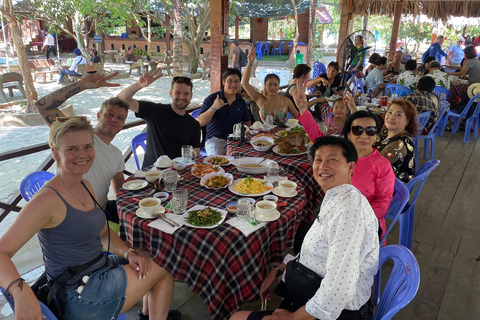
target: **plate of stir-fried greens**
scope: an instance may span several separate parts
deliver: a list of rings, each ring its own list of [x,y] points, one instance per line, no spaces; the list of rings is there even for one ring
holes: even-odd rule
[[[196,205],[190,209],[183,215],[185,220],[185,225],[195,228],[200,228],[209,229],[214,228],[220,225],[224,221],[227,214],[227,211],[220,209],[210,207],[201,205]]]

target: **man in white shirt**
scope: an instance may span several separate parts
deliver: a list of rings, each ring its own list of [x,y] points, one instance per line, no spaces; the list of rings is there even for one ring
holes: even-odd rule
[[[297,261],[317,274],[322,278],[319,288],[303,305],[296,305],[290,291],[287,287],[286,296],[279,309],[274,311],[256,312],[241,311],[234,314],[229,320],[288,319],[316,319],[325,320],[364,319],[369,312],[369,303],[374,276],[378,271],[379,255],[378,221],[368,201],[351,183],[351,176],[355,168],[357,153],[352,143],[346,139],[330,136],[318,138],[310,150],[310,155],[314,158],[313,167],[314,178],[325,193],[319,215],[306,235]],[[288,267],[283,263],[268,274],[261,286],[260,295],[262,300],[269,295],[268,289],[275,282],[277,275]]]
[[[58,60],[57,51],[56,52],[55,41],[54,36],[50,34],[48,30],[46,30],[44,31],[46,35],[42,48],[43,51],[45,47],[47,48],[46,55],[46,59],[49,59],[50,52],[53,52],[54,55],[57,60]]]

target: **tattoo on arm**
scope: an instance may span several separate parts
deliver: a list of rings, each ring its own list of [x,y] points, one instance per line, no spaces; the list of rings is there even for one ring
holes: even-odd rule
[[[50,124],[54,124],[53,123],[57,117],[59,117],[61,116],[57,113],[53,114],[55,115],[49,115],[45,117],[47,124],[52,125]]]
[[[51,105],[45,108],[45,110],[50,110],[59,108],[60,106],[65,100],[53,100]]]
[[[67,91],[66,95],[66,99],[68,99],[74,95],[80,92],[80,87],[77,86],[73,88],[71,89],[73,90]]]

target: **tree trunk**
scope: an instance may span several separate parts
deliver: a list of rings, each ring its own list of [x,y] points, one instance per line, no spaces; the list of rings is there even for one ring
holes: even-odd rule
[[[181,13],[181,5],[180,0],[173,0],[172,5],[174,25],[173,53],[173,68],[174,76],[183,76],[183,35],[181,21],[182,18]]]
[[[308,43],[306,55],[306,59],[305,61],[307,65],[312,66],[312,54],[314,49],[315,33],[316,24],[315,21],[315,12],[317,5],[317,0],[311,0],[310,4],[309,17],[309,26],[308,39]]]
[[[87,43],[86,42],[87,39],[82,31],[84,22],[83,21],[83,16],[79,14],[81,13],[78,11],[76,11],[72,18],[72,26],[74,31],[76,35],[75,39],[77,42],[77,48],[81,50],[83,56],[84,55],[89,61],[91,58],[91,56],[86,50]]]
[[[299,33],[298,30],[298,13],[296,7],[296,2],[295,0],[291,0],[292,6],[293,4],[293,9],[295,21],[295,34],[293,44],[291,57],[293,57],[294,62],[294,66],[296,63],[296,56],[298,40]]]
[[[13,41],[15,46],[15,50],[19,61],[19,65],[22,76],[24,81],[25,91],[27,98],[27,104],[26,113],[32,113],[36,110],[34,106],[35,103],[38,99],[37,93],[34,86],[32,75],[24,45],[22,39],[22,33],[17,20],[13,13],[12,0],[3,0],[3,6],[1,9],[7,20]]]

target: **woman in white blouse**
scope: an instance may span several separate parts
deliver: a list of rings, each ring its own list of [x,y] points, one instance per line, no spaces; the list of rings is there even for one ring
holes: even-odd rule
[[[241,311],[235,313],[229,320],[322,319],[326,320],[363,319],[368,316],[369,302],[374,276],[377,272],[379,254],[378,221],[366,198],[351,183],[351,176],[355,167],[357,156],[356,149],[350,141],[338,137],[327,136],[318,138],[310,150],[310,155],[314,158],[313,167],[314,177],[325,193],[319,215],[306,235],[299,256],[298,261],[320,276],[322,280],[318,290],[302,305],[294,305],[290,290],[286,288],[286,297],[276,311],[263,311],[259,312]],[[283,263],[270,271],[262,283],[260,290],[260,297],[262,301],[271,297],[269,290],[279,275],[285,271],[287,265]],[[284,285],[283,280],[279,285]]]

